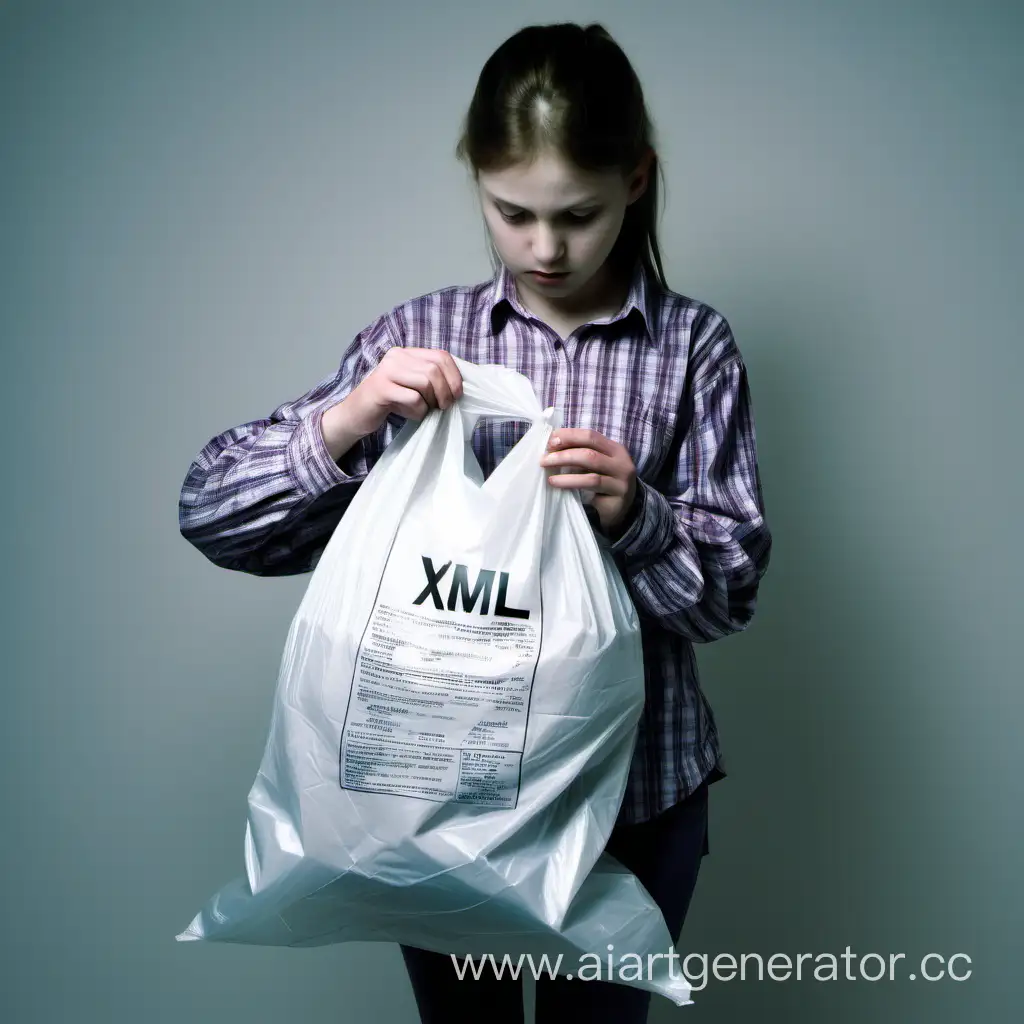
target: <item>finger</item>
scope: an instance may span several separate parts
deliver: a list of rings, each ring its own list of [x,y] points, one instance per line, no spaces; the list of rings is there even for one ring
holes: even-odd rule
[[[565,451],[559,450],[547,453],[543,460],[545,466],[549,468],[575,468],[582,472],[597,472],[606,475],[616,476],[620,475],[620,467],[618,462],[615,458],[594,449],[586,448],[574,448]]]
[[[437,408],[437,400],[430,377],[424,369],[415,365],[397,367],[391,375],[391,381],[405,388],[411,389],[421,395],[429,408]]]
[[[437,402],[438,408],[447,409],[454,403],[454,397],[446,377],[438,364],[431,360],[426,360],[423,364],[425,374],[430,383],[431,388]]]
[[[454,399],[457,400],[461,398],[463,394],[463,382],[461,373],[451,356],[445,353],[446,358],[442,360],[441,365],[442,369],[448,382]]]
[[[431,391],[437,407],[443,409],[448,408],[455,400],[450,384],[441,367],[441,361],[439,357],[446,354],[439,350],[421,349],[406,349],[412,365],[430,381]]]
[[[586,428],[562,428],[552,432],[549,442],[549,447],[556,450],[563,450],[573,448],[583,448],[596,450],[610,456],[615,454],[620,446],[613,441],[597,431]]]
[[[586,473],[584,474],[553,474],[547,479],[550,485],[559,489],[580,490],[586,490],[598,494],[622,497],[628,492],[625,483],[614,478],[596,473]]]
[[[445,378],[454,400],[461,398],[463,393],[463,383],[462,376],[454,360],[448,351],[437,349],[422,349],[421,351],[439,367]]]
[[[387,393],[389,411],[408,419],[422,420],[430,410],[430,406],[418,390],[394,383]]]

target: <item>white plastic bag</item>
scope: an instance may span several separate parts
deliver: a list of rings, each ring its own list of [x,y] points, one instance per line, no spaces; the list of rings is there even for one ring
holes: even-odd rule
[[[691,1002],[689,984],[667,956],[673,944],[660,911],[637,879],[603,851],[621,804],[644,697],[642,650],[637,616],[610,554],[591,528],[578,493],[550,488],[540,461],[558,414],[541,408],[527,378],[505,367],[458,361],[465,393],[453,407],[404,426],[360,487],[324,550],[287,636],[265,754],[248,799],[245,874],[220,890],[177,939],[307,947],[346,941],[389,941],[459,955],[564,955],[558,973],[601,970],[601,976],[661,993],[680,1005]],[[530,429],[485,482],[469,441],[479,417],[532,421]]]

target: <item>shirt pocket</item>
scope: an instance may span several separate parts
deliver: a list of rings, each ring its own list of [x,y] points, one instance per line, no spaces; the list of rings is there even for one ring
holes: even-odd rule
[[[668,417],[649,406],[645,406],[639,397],[627,403],[623,428],[623,443],[631,453],[638,476],[646,480],[656,477],[662,467],[672,442],[673,425]]]

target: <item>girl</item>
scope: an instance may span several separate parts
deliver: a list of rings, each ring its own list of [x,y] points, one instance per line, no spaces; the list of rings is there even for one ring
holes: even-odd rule
[[[724,776],[714,717],[700,687],[693,647],[743,629],[749,624],[772,543],[764,516],[746,369],[726,319],[707,304],[668,290],[656,237],[658,166],[651,123],[638,79],[622,50],[600,25],[559,24],[524,28],[501,45],[483,67],[456,152],[472,172],[490,242],[494,276],[482,284],[444,288],[397,305],[359,333],[334,372],[300,398],[210,440],[191,465],[180,496],[181,533],[217,565],[263,576],[309,572],[354,494],[402,423],[450,406],[461,394],[461,379],[451,353],[475,363],[504,363],[529,377],[543,405],[559,407],[569,428],[554,432],[543,464],[554,469],[549,486],[592,492],[592,524],[606,535],[642,621],[647,695],[626,793],[607,851],[634,872],[661,908],[674,938],[681,930],[707,840],[708,786]],[[422,1022],[523,1022],[520,981],[483,974],[480,980],[458,981],[449,956],[402,947]],[[545,1024],[575,1013],[592,1022],[644,1022],[650,993],[612,982],[584,983],[559,978],[537,982],[537,1021]],[[485,477],[524,433],[525,425],[483,420],[472,438]]]

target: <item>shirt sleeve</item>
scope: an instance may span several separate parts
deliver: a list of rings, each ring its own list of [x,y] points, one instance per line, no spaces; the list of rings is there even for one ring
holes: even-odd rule
[[[630,526],[610,545],[639,611],[694,642],[706,643],[745,629],[754,614],[759,583],[770,561],[771,536],[766,522],[756,453],[754,420],[746,368],[727,321],[709,309],[701,319],[690,361],[692,383],[683,400],[672,453],[658,487],[637,478],[637,502]]]
[[[267,416],[229,429],[211,439],[196,456],[186,475],[178,500],[180,534],[216,565],[257,575],[288,575],[311,571],[350,501],[396,431],[391,419],[378,432],[363,438],[335,463],[320,433],[323,411],[345,398],[372,371],[395,342],[386,314],[358,334],[342,358],[339,368],[300,397],[280,406]]]

